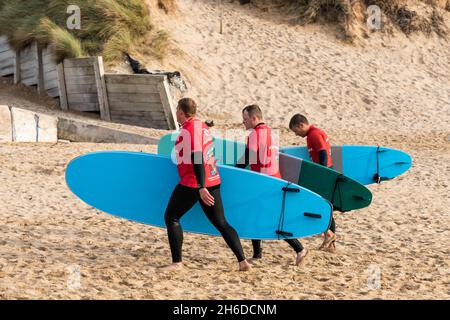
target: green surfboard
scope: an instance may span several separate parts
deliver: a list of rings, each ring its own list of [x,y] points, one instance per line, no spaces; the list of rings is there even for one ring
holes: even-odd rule
[[[343,212],[359,209],[369,206],[372,200],[372,194],[365,186],[354,180],[334,170],[303,159],[280,153],[279,158],[280,173],[284,180],[297,184],[318,194],[333,204],[335,210]],[[214,137],[214,155],[217,163],[226,165],[235,166],[245,153],[245,143]],[[174,150],[174,145],[179,132],[177,132],[163,136],[158,145],[158,153],[175,157]]]

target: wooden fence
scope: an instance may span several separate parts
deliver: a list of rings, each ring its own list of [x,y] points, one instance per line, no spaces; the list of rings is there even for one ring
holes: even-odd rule
[[[68,59],[57,65],[54,60],[50,47],[43,48],[35,43],[19,52],[14,51],[8,44],[6,37],[0,37],[0,76],[14,75],[14,84],[21,83],[30,86],[36,86],[40,94],[45,93],[54,98],[59,97],[61,110],[72,110],[84,112],[98,112],[102,120],[153,128],[178,130],[174,107],[167,77],[162,75],[153,75],[105,74],[102,57],[95,57]]]
[[[6,37],[2,36],[0,39],[0,76],[9,76],[14,75],[14,84],[22,83],[28,86],[37,86],[39,93],[46,93],[53,98],[59,96],[58,89],[58,82],[56,68],[56,63],[53,59],[50,47],[42,48],[35,43],[22,50],[17,52],[9,46],[8,42]]]
[[[145,127],[150,127],[160,129],[178,129],[173,106],[170,99],[170,93],[168,81],[166,76],[146,75],[135,75],[105,74],[105,81],[108,104],[112,122],[129,123]]]
[[[0,76],[9,76],[14,74],[15,62],[16,54],[15,52],[9,45],[6,37],[2,36],[0,38]]]
[[[102,57],[88,57],[90,58],[67,59],[58,66],[58,74],[60,94],[60,105],[63,110],[69,110],[99,112],[102,120],[111,121],[108,110],[105,105],[103,78],[103,66]]]

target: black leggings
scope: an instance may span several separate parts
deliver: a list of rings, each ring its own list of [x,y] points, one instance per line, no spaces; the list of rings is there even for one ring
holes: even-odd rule
[[[245,258],[238,234],[233,227],[229,225],[224,216],[223,206],[220,191],[220,185],[208,188],[207,189],[214,198],[215,202],[213,206],[208,206],[200,199],[199,190],[196,188],[192,188],[180,185],[177,185],[174,190],[169,201],[165,214],[165,222],[167,227],[168,235],[172,257],[174,263],[182,261],[182,254],[183,232],[182,228],[179,222],[183,215],[188,211],[199,201],[204,212],[209,220],[221,234],[227,244],[233,252],[239,262],[245,260]]]
[[[253,258],[261,258],[262,256],[262,241],[260,240],[252,240],[253,250]],[[298,239],[284,239],[295,251],[297,253],[301,252],[304,249],[302,245]]]

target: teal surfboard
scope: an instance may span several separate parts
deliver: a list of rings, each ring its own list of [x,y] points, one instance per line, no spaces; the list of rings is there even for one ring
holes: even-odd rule
[[[333,161],[333,168],[339,172],[365,185],[390,180],[402,174],[411,168],[412,162],[411,156],[404,152],[399,150],[389,148],[373,146],[356,146],[344,145],[342,146],[332,146],[331,150]],[[280,152],[302,159],[310,159],[307,147],[300,147],[289,147],[281,148]]]
[[[91,206],[110,214],[130,220],[159,227],[165,227],[164,218],[165,210],[172,192],[179,181],[176,165],[166,156],[135,152],[111,151],[90,153],[73,159],[66,168],[66,182],[71,191],[82,200]],[[297,185],[256,173],[218,165],[221,181],[221,193],[227,220],[236,230],[241,238],[257,239],[299,238],[321,233],[328,229],[331,219],[332,205],[320,196]],[[180,220],[184,230],[189,232],[216,236],[220,234],[209,221],[198,203]]]
[[[334,209],[344,212],[362,208],[369,206],[372,200],[372,194],[365,186],[354,180],[336,171],[314,163],[310,161],[305,160],[285,154],[280,154],[279,158],[280,172],[283,179],[299,185],[318,194],[333,204]],[[213,137],[215,154],[215,158],[218,163],[228,165],[233,167],[244,154],[245,150],[245,144],[240,142]],[[169,155],[175,159],[174,146],[178,133],[175,132],[164,136],[160,140],[158,146],[158,154]]]

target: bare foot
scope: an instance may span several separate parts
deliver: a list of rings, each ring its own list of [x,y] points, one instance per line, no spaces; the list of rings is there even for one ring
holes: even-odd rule
[[[329,247],[332,246],[330,245],[336,241],[336,235],[332,232],[329,230],[327,233],[327,237],[326,235],[322,244],[318,249],[320,250],[324,250],[329,251]],[[331,234],[331,236],[328,236],[328,234]]]
[[[329,246],[326,248],[324,250],[331,253],[335,253],[336,252],[336,248],[335,241],[331,242]]]
[[[244,261],[239,262],[239,271],[249,271],[251,268],[251,264],[246,260],[242,260]]]
[[[260,262],[262,258],[258,258],[252,257],[254,258],[250,258],[248,261],[250,264],[254,264],[259,262],[259,260]]]
[[[175,271],[183,269],[183,264],[180,262],[176,263],[173,263],[169,265],[162,267],[161,267],[158,269],[162,272],[171,271]]]
[[[304,262],[306,255],[307,257],[308,251],[307,249],[303,249],[301,252],[297,253],[296,262],[296,264],[294,265],[298,266],[302,265],[303,261]]]

